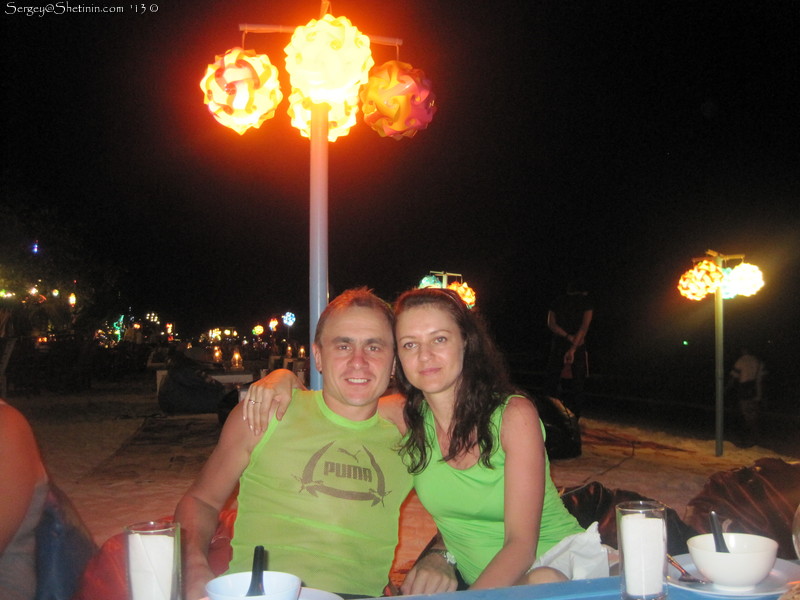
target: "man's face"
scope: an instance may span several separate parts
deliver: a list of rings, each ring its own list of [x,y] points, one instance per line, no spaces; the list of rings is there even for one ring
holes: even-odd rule
[[[327,405],[336,413],[353,420],[364,420],[376,413],[378,397],[385,392],[388,386],[394,358],[394,342],[392,329],[385,315],[373,308],[350,307],[332,313],[327,319],[319,343],[312,345],[316,364],[322,375],[323,385],[323,396]]]

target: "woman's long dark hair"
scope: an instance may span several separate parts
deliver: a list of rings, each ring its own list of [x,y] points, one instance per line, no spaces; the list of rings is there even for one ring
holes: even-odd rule
[[[507,366],[502,355],[497,349],[484,321],[475,309],[468,309],[457,293],[448,289],[424,288],[409,290],[400,295],[395,304],[395,314],[396,318],[408,309],[421,306],[431,306],[445,311],[451,315],[457,324],[465,343],[462,372],[456,388],[456,397],[451,428],[450,446],[443,459],[448,461],[468,451],[477,444],[480,450],[480,462],[491,468],[490,458],[499,440],[491,426],[490,416],[509,394],[518,393],[511,385]],[[431,445],[436,441],[426,439],[422,408],[424,397],[423,392],[410,384],[398,359],[396,374],[399,386],[406,396],[404,415],[409,431],[400,449],[401,454],[407,458],[410,473],[420,473],[429,462]]]

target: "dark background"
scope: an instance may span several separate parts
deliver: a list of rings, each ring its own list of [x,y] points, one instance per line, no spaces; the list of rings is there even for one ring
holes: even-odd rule
[[[427,130],[400,142],[380,137],[361,123],[330,147],[330,293],[365,284],[389,300],[433,269],[459,273],[477,292],[479,304],[507,352],[533,370],[542,368],[550,339],[544,323],[548,304],[573,276],[587,280],[597,305],[588,343],[593,373],[632,381],[642,377],[687,393],[713,384],[713,301],[689,302],[676,293],[677,278],[708,250],[743,255],[763,269],[766,285],[758,295],[725,302],[727,364],[735,358],[737,344],[748,343],[767,359],[774,387],[796,397],[800,238],[798,120],[799,4],[793,1],[603,2],[566,0],[470,2],[409,0],[399,3],[336,0],[331,7],[368,34],[403,38],[400,58],[425,71],[433,83],[439,111]],[[57,210],[65,222],[82,224],[86,252],[117,263],[132,312],[156,311],[188,337],[215,325],[244,328],[291,309],[299,316],[292,337],[308,339],[308,141],[290,127],[285,98],[274,119],[242,136],[217,124],[205,108],[198,82],[215,55],[241,43],[239,22],[299,25],[320,15],[316,2],[160,1],[157,12],[127,3],[122,14],[54,14],[27,16],[3,5],[4,197]],[[245,46],[267,54],[282,71],[288,35],[248,35]],[[393,48],[372,45],[376,64],[395,58]],[[282,74],[284,97],[289,93],[288,77]]]

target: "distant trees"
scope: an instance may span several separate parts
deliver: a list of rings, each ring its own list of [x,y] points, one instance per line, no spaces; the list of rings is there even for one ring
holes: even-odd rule
[[[77,331],[90,331],[123,303],[118,285],[119,269],[105,260],[92,255],[87,236],[101,234],[96,232],[88,232],[79,224],[66,218],[55,209],[46,207],[33,193],[6,193],[0,201],[0,312],[0,336],[39,335],[52,332]],[[70,303],[70,294],[74,294],[75,304]]]

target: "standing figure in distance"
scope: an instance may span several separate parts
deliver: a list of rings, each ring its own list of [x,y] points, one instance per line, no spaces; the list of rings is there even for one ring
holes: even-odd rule
[[[555,299],[551,304],[547,317],[547,327],[553,334],[546,372],[546,391],[548,395],[561,399],[564,405],[579,419],[583,408],[585,383],[588,369],[588,360],[585,344],[585,340],[593,315],[593,304],[586,287],[577,282],[570,282],[565,294]]]

